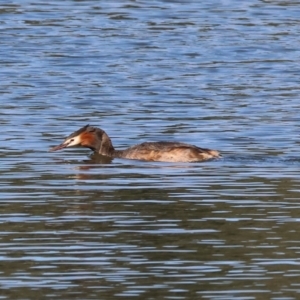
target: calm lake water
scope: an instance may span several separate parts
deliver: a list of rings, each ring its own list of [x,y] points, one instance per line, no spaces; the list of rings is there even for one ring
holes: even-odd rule
[[[210,1],[154,1],[19,1],[11,0],[0,3],[1,121],[0,259],[0,299],[210,299],[266,299],[287,300],[300,298],[300,200],[299,76],[300,72],[300,1]],[[223,156],[220,160],[201,163],[163,163],[116,159],[112,161],[101,159],[95,160],[88,149],[75,148],[52,153],[47,149],[60,143],[64,137],[86,124],[98,126],[107,131],[117,149],[148,141],[180,141],[222,151]]]

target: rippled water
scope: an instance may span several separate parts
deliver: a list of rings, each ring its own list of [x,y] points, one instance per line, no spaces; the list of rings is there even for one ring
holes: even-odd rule
[[[117,299],[121,298],[152,299],[299,299],[300,252],[299,231],[300,214],[299,193],[299,92],[300,56],[299,29],[300,1],[62,1],[8,1],[0,4],[1,120],[2,129],[0,213],[1,299]],[[224,156],[221,160],[202,163],[162,163],[115,159],[111,161],[95,159],[87,149],[75,148],[53,153],[48,152],[49,147],[59,144],[65,136],[87,123],[104,128],[119,149],[146,141],[180,141],[220,150]]]

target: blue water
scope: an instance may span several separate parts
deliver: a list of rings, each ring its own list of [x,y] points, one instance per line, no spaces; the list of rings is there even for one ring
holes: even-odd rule
[[[299,28],[300,2],[296,1],[66,1],[11,1],[0,4],[1,122],[2,128],[0,214],[1,299],[116,299],[132,297],[136,299],[299,299],[299,188],[299,93],[300,55]],[[57,152],[48,152],[49,148],[60,143],[67,135],[87,124],[98,126],[107,132],[116,148],[120,149],[146,141],[179,141],[222,151],[223,159],[201,163],[162,163],[117,159],[110,161],[94,158],[88,149],[75,148]]]

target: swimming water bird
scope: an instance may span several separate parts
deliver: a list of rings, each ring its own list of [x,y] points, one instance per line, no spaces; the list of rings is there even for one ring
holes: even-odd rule
[[[168,142],[164,141],[160,142],[146,142],[136,145],[124,150],[115,150],[109,137],[102,129],[87,125],[68,136],[63,143],[50,149],[50,151],[54,151],[73,146],[80,146],[89,148],[96,153],[112,158],[120,158],[141,160],[148,161],[175,162],[191,162],[202,161],[215,158],[221,158],[219,151],[202,148],[188,144],[176,142]]]

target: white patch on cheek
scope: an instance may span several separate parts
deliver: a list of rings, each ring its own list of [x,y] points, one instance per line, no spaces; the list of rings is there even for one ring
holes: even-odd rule
[[[77,137],[71,138],[69,139],[64,142],[64,144],[68,144],[67,145],[66,147],[70,147],[75,146],[80,144],[81,142],[80,136],[75,136]]]

